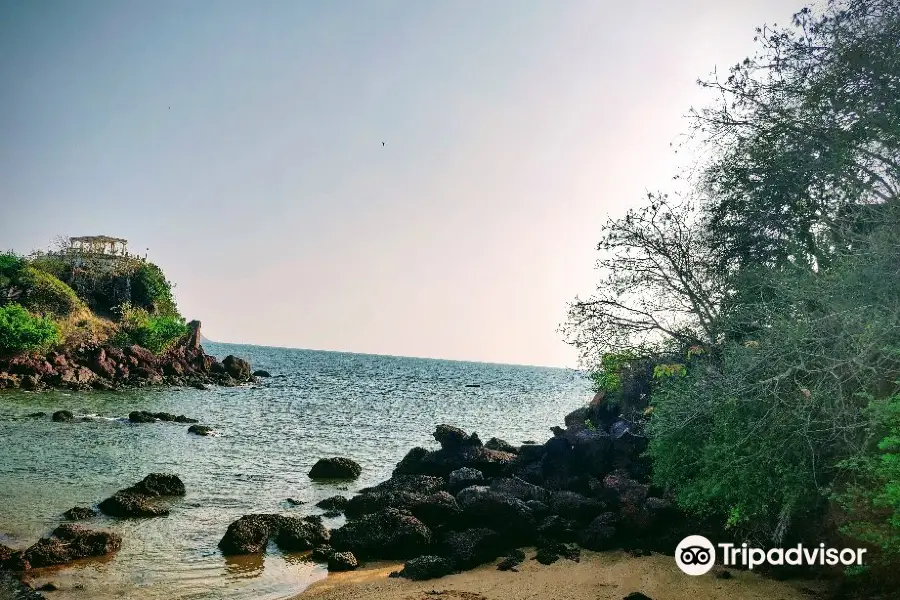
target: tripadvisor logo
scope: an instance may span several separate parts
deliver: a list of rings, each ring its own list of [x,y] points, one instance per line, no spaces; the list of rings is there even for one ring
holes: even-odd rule
[[[774,548],[767,550],[751,548],[746,543],[739,545],[728,543],[720,543],[718,555],[723,566],[743,566],[750,570],[757,566],[765,564],[774,566],[787,565],[806,565],[835,566],[839,564],[847,566],[856,565],[861,567],[866,549],[846,549],[826,548],[823,542],[817,547],[805,547],[801,544],[788,548]],[[678,545],[675,552],[676,565],[686,574],[696,576],[709,572],[716,563],[717,555],[716,546],[704,536],[693,535],[685,538]]]

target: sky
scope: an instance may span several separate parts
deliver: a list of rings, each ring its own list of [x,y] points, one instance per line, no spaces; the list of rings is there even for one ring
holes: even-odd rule
[[[277,1],[4,0],[0,9],[0,246],[23,253],[48,248],[55,236],[106,235],[128,238],[130,248],[160,265],[172,281],[181,313],[202,320],[204,335],[215,341],[506,363],[576,367],[578,357],[559,332],[569,301],[594,289],[596,245],[603,222],[640,203],[648,191],[668,188],[681,160],[669,146],[688,130],[685,112],[710,100],[694,82],[714,69],[725,70],[752,51],[755,26],[786,22],[802,0],[686,0],[681,2],[581,0]]]

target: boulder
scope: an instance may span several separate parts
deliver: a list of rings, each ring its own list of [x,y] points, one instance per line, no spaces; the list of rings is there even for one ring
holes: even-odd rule
[[[199,420],[188,417],[184,415],[179,415],[174,418],[174,422],[181,423],[189,424],[194,423],[198,423]]]
[[[473,486],[460,491],[456,498],[459,505],[462,510],[465,521],[475,526],[481,525],[490,527],[518,542],[523,542],[529,539],[533,535],[535,523],[531,511],[522,500],[498,493],[485,486]]]
[[[271,538],[282,551],[289,552],[309,550],[325,544],[329,538],[329,533],[319,520],[310,517],[302,518],[271,514],[253,514],[246,515],[231,523],[218,545],[223,554],[228,555],[254,554],[264,552]]]
[[[450,473],[448,479],[448,486],[451,491],[457,492],[469,486],[482,484],[484,481],[484,477],[481,471],[468,467],[464,467]]]
[[[333,547],[339,551],[352,551],[357,557],[366,558],[401,559],[410,558],[420,555],[425,551],[431,540],[431,532],[426,525],[414,517],[394,509],[386,509],[375,513],[366,515],[358,520],[349,522],[342,527],[332,532],[331,541]]]
[[[229,354],[222,362],[225,372],[239,382],[250,380],[251,372],[250,364],[245,360]]]
[[[475,434],[471,436],[467,434],[461,429],[451,426],[442,424],[437,426],[433,436],[440,444],[442,449],[447,450],[456,450],[466,446],[481,446],[481,442]]]
[[[302,518],[279,516],[272,520],[270,527],[278,530],[275,534],[275,541],[280,550],[287,552],[293,552],[310,550],[327,542],[330,538],[330,532],[325,528],[320,519],[313,517],[306,517]]]
[[[543,520],[537,529],[538,539],[555,542],[575,542],[579,534],[577,524],[574,520],[564,518],[558,515],[551,515]]]
[[[362,469],[360,465],[349,458],[337,457],[325,458],[318,460],[307,475],[312,479],[357,479],[361,473]]]
[[[589,521],[603,512],[606,508],[604,504],[596,499],[587,497],[577,493],[563,490],[553,492],[550,499],[549,505],[552,512],[566,518],[573,519],[579,521]]]
[[[136,484],[119,491],[112,496],[102,501],[98,506],[101,512],[110,516],[123,517],[143,517],[167,515],[169,512],[167,508],[158,505],[154,500],[162,496],[182,496],[186,494],[185,486],[178,476],[172,474],[158,473],[152,473]]]
[[[503,553],[507,545],[503,543],[501,536],[494,530],[486,528],[473,528],[460,532],[449,532],[440,543],[440,554],[450,559],[459,570],[466,570],[494,560]]]
[[[485,448],[514,454],[518,454],[518,449],[511,444],[501,439],[493,437],[485,444]]]
[[[327,563],[328,561],[336,552],[333,547],[328,544],[321,544],[312,549],[310,556],[314,561]]]
[[[615,542],[617,533],[615,525],[617,519],[615,515],[611,513],[606,513],[595,518],[579,536],[578,542],[583,548],[594,551],[602,551],[611,549],[617,546]]]
[[[75,521],[89,519],[95,517],[98,513],[93,508],[76,506],[63,513],[63,517],[71,521]]]
[[[465,445],[445,448],[432,452],[419,448],[415,448],[408,453],[393,472],[395,476],[406,474],[448,477],[451,472],[466,467],[481,471],[485,477],[494,477],[503,474],[516,456],[509,453],[484,448],[480,443],[476,445]],[[451,436],[453,440],[459,439]]]
[[[525,501],[534,500],[546,503],[550,502],[551,493],[547,490],[541,487],[527,482],[515,476],[511,478],[499,478],[495,479],[491,482],[490,489],[498,493]]]
[[[57,422],[68,422],[72,421],[74,417],[72,412],[67,410],[60,410],[52,413],[52,421]]]
[[[414,492],[374,490],[356,495],[348,501],[344,509],[345,514],[351,518],[380,511],[387,508],[391,508],[410,513],[428,526],[437,526],[451,524],[460,513],[460,509],[454,497],[445,491],[440,491],[429,495]]]
[[[413,492],[423,494],[432,494],[437,492],[444,488],[447,480],[441,477],[422,475],[396,475],[375,486],[362,489],[359,493],[367,493],[375,491],[392,492]]]
[[[22,553],[22,558],[33,568],[37,568],[64,564],[76,559],[92,556],[101,556],[118,550],[121,545],[121,537],[114,533],[100,530],[91,530],[72,524],[64,524],[56,528],[52,533],[52,537],[42,539]]]
[[[202,436],[207,436],[214,432],[212,428],[208,426],[195,424],[190,426],[187,431],[191,434]]]
[[[322,500],[316,503],[317,507],[327,510],[335,510],[342,511],[347,507],[348,500],[345,496],[337,495]]]
[[[327,563],[329,571],[336,571],[334,572],[355,570],[360,564],[352,552],[334,552],[328,559]]]
[[[152,413],[145,411],[131,411],[128,418],[130,422],[135,423],[152,423],[156,422],[156,417]]]
[[[271,533],[271,515],[258,515],[246,515],[231,523],[223,537],[217,545],[224,555],[238,555],[262,553],[268,544]]]
[[[399,576],[405,578],[416,581],[428,580],[442,577],[454,573],[455,569],[453,562],[446,558],[438,556],[429,555],[425,555],[413,559],[405,563],[403,569],[399,572]]]
[[[130,488],[133,491],[150,496],[182,496],[186,494],[186,489],[183,483],[177,475],[164,473],[151,473],[142,480]]]
[[[256,370],[251,374],[255,377],[271,377],[271,375],[268,371],[264,370]]]

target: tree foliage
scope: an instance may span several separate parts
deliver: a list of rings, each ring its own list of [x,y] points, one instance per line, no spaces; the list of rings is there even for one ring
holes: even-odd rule
[[[0,306],[0,354],[10,355],[23,352],[44,350],[48,348],[58,340],[58,330],[51,320],[30,314],[24,307],[15,303]]]

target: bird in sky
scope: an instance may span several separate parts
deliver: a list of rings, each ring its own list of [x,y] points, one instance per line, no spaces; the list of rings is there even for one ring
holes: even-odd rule
[[[382,142],[382,145],[385,146],[385,142]]]

